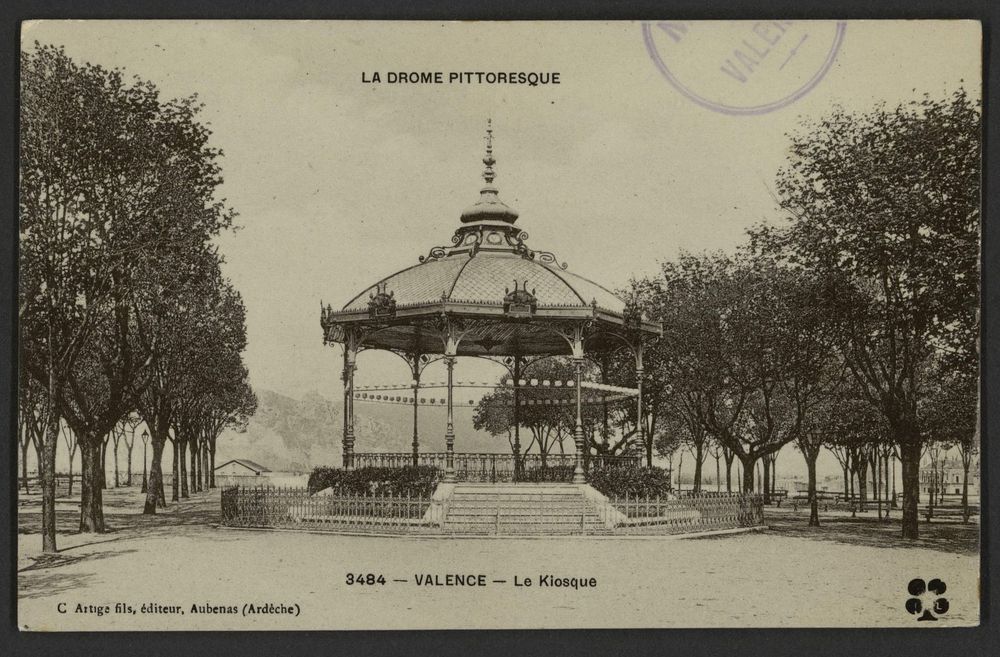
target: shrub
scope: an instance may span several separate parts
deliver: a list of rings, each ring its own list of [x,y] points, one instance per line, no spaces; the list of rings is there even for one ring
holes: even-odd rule
[[[611,497],[634,496],[647,497],[666,496],[671,490],[669,474],[667,470],[655,466],[639,468],[612,467],[596,468],[589,470],[588,483],[594,488],[605,495]]]
[[[442,475],[438,468],[431,466],[406,466],[399,468],[377,467],[366,467],[350,470],[327,467],[316,467],[310,475],[308,482],[308,490],[310,494],[331,487],[345,494],[360,495],[389,495],[423,497],[430,497]]]
[[[571,482],[573,477],[574,465],[557,465],[555,466],[538,466],[524,471],[520,480],[526,482]]]

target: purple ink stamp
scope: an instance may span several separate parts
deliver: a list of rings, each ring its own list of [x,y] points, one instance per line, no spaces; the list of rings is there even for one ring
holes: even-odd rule
[[[705,108],[730,115],[752,115],[766,113],[791,104],[812,90],[830,69],[841,45],[846,24],[838,21],[695,21],[670,22],[646,22],[642,25],[644,41],[651,59],[666,79],[686,97]]]

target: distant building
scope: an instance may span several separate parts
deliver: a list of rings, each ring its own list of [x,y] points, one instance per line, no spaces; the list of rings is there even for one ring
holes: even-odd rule
[[[253,461],[246,459],[233,459],[216,467],[215,470],[216,475],[229,476],[256,476],[267,475],[271,470]]]
[[[948,497],[961,496],[963,484],[964,470],[961,459],[957,457],[948,457],[937,462],[933,468],[929,462],[924,463],[920,470],[920,492],[922,496],[928,495],[933,491]],[[968,484],[968,493],[970,498],[975,498],[979,496],[980,486],[980,463],[977,457],[970,465]]]

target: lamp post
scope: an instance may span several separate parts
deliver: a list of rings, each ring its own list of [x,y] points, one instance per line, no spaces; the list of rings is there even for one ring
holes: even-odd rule
[[[148,442],[149,436],[148,430],[144,430],[142,434],[143,447],[144,445],[143,454],[143,476],[141,492],[145,493],[148,491],[147,474],[146,446]]]

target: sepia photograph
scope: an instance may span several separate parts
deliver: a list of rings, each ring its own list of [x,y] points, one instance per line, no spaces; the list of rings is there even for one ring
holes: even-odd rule
[[[983,174],[983,30],[972,20],[551,21],[29,20],[20,29],[18,152],[16,588],[17,627],[26,632],[648,628],[969,628],[980,623],[983,464],[980,460],[980,247]]]

